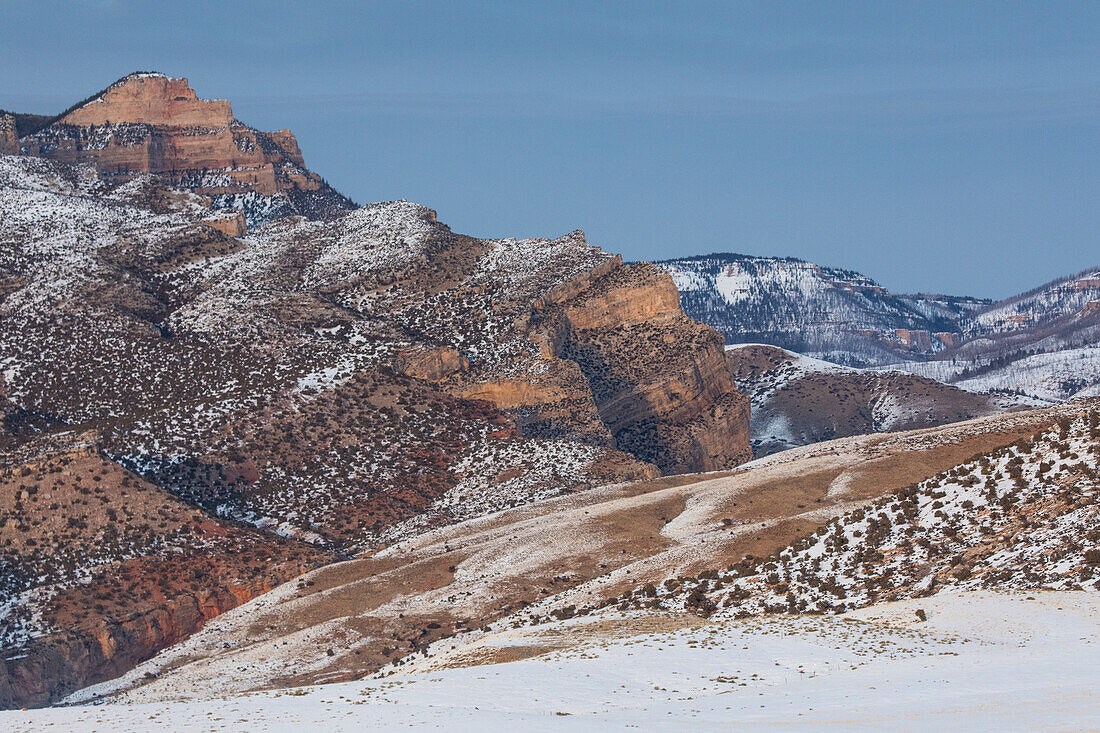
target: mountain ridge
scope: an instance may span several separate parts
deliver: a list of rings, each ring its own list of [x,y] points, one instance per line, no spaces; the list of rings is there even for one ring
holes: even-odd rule
[[[1001,301],[924,293],[895,295],[859,272],[822,266],[796,258],[715,253],[658,262],[676,279],[685,313],[720,330],[729,343],[763,343],[843,365],[907,371],[981,392],[998,392],[1046,402],[1065,399],[1100,383],[1100,269],[1092,268],[1054,280]],[[1084,368],[1077,380],[1058,367],[1059,355],[1073,352]]]
[[[597,486],[685,471],[727,469],[750,458],[747,400],[736,391],[717,331],[684,317],[671,277],[651,264],[625,264],[575,231],[555,239],[480,239],[452,232],[428,207],[399,200],[326,213],[281,208],[291,196],[250,178],[257,162],[286,186],[322,184],[299,169],[293,136],[244,128],[162,125],[162,121],[225,123],[230,108],[200,101],[185,82],[160,75],[126,79],[20,143],[29,154],[0,156],[0,417],[0,567],[6,584],[0,588],[0,703],[9,706],[46,705],[78,687],[117,675],[227,610],[313,567],[473,517]],[[219,201],[221,181],[193,173],[211,151],[209,138],[238,148],[224,174],[241,189]],[[152,142],[178,146],[176,157],[149,158]],[[132,132],[139,157],[119,141]],[[117,122],[112,110],[124,110],[134,122]]]
[[[953,315],[985,305],[985,301],[959,296],[896,296],[873,280],[856,271],[827,267],[793,257],[764,257],[724,253],[658,261],[674,276],[686,313],[721,330],[730,343],[767,343],[833,362],[855,366],[867,366],[901,360],[906,357],[931,355],[955,342],[955,335],[950,331]]]

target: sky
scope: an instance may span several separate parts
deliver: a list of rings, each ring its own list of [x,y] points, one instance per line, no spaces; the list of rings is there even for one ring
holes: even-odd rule
[[[430,206],[456,231],[477,236],[555,236],[583,228],[590,242],[637,260],[722,252],[796,257],[862,272],[896,292],[940,292],[1000,298],[1100,263],[1100,3],[1018,2],[415,2],[44,0],[0,0],[0,108],[54,114],[135,69],[188,77],[200,97],[230,99],[237,118],[257,128],[294,130],[309,167],[359,203],[406,198]]]

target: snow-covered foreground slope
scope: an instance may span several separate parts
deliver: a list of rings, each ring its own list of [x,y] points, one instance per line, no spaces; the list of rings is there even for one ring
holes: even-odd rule
[[[174,730],[363,730],[419,724],[454,731],[517,730],[719,729],[737,723],[792,730],[809,724],[841,729],[933,730],[1088,729],[1100,718],[1100,659],[1094,641],[1100,631],[1100,595],[1088,592],[993,593],[973,592],[881,605],[839,616],[773,616],[755,619],[711,621],[669,614],[639,613],[599,619],[588,618],[500,633],[479,642],[482,651],[508,652],[518,660],[490,665],[469,646],[423,660],[419,671],[343,684],[156,704],[90,706],[0,713],[0,727],[15,732],[47,729],[141,731],[164,727]]]

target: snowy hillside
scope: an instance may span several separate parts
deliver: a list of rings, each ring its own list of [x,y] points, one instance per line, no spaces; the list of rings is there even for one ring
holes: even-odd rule
[[[973,336],[1032,328],[1049,323],[1063,316],[1080,312],[1089,309],[1100,309],[1100,269],[1093,269],[1051,282],[1029,292],[1008,299],[979,310],[964,322],[967,334]]]
[[[1088,394],[1100,384],[1100,271],[1087,271],[1078,275],[1057,280],[1027,293],[987,307],[958,322],[970,339],[926,361],[907,361],[890,367],[947,382],[972,391],[995,394],[1015,395],[1037,402],[1052,402],[1070,399],[1079,394]]]
[[[1091,394],[1100,383],[1100,344],[1041,353],[1025,353],[1014,359],[981,360],[976,363],[958,359],[899,363],[882,369],[902,371],[948,383],[973,392],[1017,397],[1035,404],[1048,404]]]
[[[931,355],[950,344],[934,334],[953,331],[956,316],[986,304],[982,300],[941,296],[895,296],[872,280],[856,272],[825,267],[793,258],[773,258],[731,254],[717,254],[658,262],[672,274],[681,293],[682,306],[689,315],[718,329],[730,343],[767,343],[834,362],[859,366],[887,363],[916,355]]]
[[[1018,399],[978,394],[928,378],[886,368],[875,371],[845,367],[771,346],[754,344],[727,345],[727,355],[738,389],[751,399],[750,426],[754,455],[760,456],[797,446],[845,436],[933,426],[1020,407]]]
[[[1031,440],[1022,441],[984,455],[832,520],[812,535],[762,561],[747,560],[706,577],[649,588],[628,595],[621,607],[644,606],[693,609],[700,614],[742,617],[765,613],[838,612],[889,600],[924,597],[936,592],[982,589],[1100,589],[1100,413],[1092,409],[1076,420],[1063,418],[1056,427]]]

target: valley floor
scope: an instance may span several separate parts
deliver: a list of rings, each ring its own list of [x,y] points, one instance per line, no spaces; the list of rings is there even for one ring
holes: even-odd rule
[[[873,606],[838,616],[777,616],[715,621],[661,613],[602,614],[451,640],[433,647],[432,654],[388,677],[330,685],[162,703],[122,704],[0,712],[0,729],[12,731],[77,730],[143,731],[152,729],[191,730],[357,730],[410,725],[451,730],[504,730],[719,729],[734,723],[782,730],[812,725],[840,729],[1086,730],[1100,728],[1100,594],[1089,592],[1000,592],[976,591]]]

